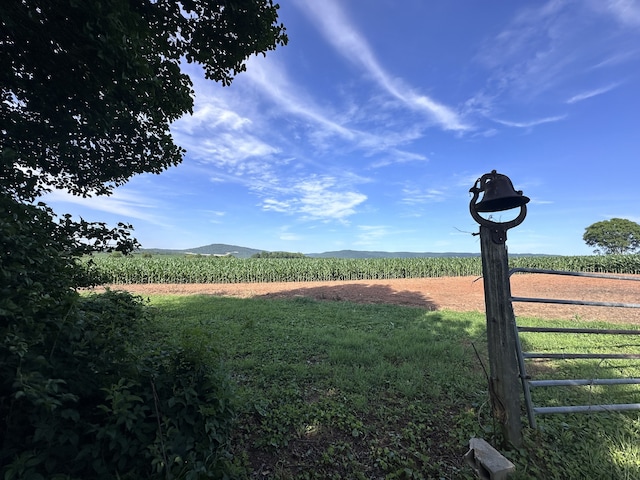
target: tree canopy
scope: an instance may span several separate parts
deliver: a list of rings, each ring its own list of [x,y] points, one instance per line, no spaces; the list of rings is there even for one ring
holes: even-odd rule
[[[76,289],[99,281],[97,273],[76,259],[81,253],[113,247],[126,253],[138,244],[129,237],[130,226],[124,225],[111,229],[100,223],[73,220],[69,214],[58,217],[43,203],[34,204],[40,194],[57,187],[81,196],[107,194],[137,173],[158,173],[182,160],[184,150],[174,143],[168,126],[193,108],[192,80],[180,70],[181,61],[201,63],[207,78],[229,85],[250,55],[265,52],[287,42],[284,26],[276,24],[278,6],[265,0],[1,0],[0,9],[0,287],[0,478],[235,478],[226,448],[233,414],[223,378],[193,349],[170,343],[150,327],[141,301],[123,292],[108,292],[102,296],[80,297]]]
[[[583,238],[587,245],[595,248],[594,253],[613,254],[622,254],[631,253],[640,250],[640,225],[627,219],[613,218],[612,219],[595,223],[586,228]]]
[[[193,109],[192,81],[180,68],[180,62],[199,63],[207,78],[229,85],[236,74],[246,69],[245,60],[253,54],[264,53],[288,42],[284,26],[277,23],[278,5],[268,0],[4,0],[0,4],[0,189],[16,198],[31,200],[52,187],[65,189],[77,195],[106,194],[132,176],[143,172],[158,173],[182,160],[185,151],[173,142],[169,129],[170,123]]]

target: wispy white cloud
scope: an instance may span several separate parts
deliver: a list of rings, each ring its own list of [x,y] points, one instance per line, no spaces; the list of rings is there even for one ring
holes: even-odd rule
[[[607,86],[596,89],[585,91],[575,95],[568,99],[565,103],[571,104],[575,103],[594,97],[601,95],[610,91],[618,87],[621,83],[614,83]]]
[[[279,152],[278,148],[268,144],[251,134],[233,134],[226,132],[222,132],[217,134],[215,138],[210,139],[206,138],[200,138],[197,144],[193,144],[189,151],[193,157],[205,162],[219,165],[239,167],[239,169],[245,160],[252,157],[265,157]]]
[[[299,211],[311,218],[320,219],[326,219],[343,220],[347,217],[355,213],[355,207],[362,203],[367,199],[366,195],[352,191],[341,191],[334,188],[333,179],[329,178],[313,179],[307,181],[301,182],[298,186],[302,195],[299,199]]]
[[[406,186],[402,191],[402,198],[401,203],[413,206],[428,203],[439,202],[443,201],[446,197],[445,191],[431,188],[421,188]]]
[[[358,234],[354,244],[361,247],[375,245],[376,243],[393,234],[397,234],[397,229],[394,230],[392,227],[385,225],[358,225]]]
[[[294,242],[302,240],[303,236],[296,233],[290,231],[290,226],[286,225],[280,227],[278,238],[281,240],[289,242]]]
[[[636,27],[640,27],[640,3],[636,0],[590,0],[590,4],[596,11],[608,13],[614,17],[617,21],[623,25],[634,28]]]
[[[640,49],[636,48],[635,49],[629,50],[622,52],[615,52],[608,56],[603,59],[599,60],[594,66],[589,67],[589,70],[595,70],[608,68],[617,66],[623,64],[632,60],[640,56]]]
[[[222,99],[214,96],[200,94],[198,98],[193,114],[184,116],[173,124],[174,129],[184,134],[193,134],[204,128],[210,129],[214,128],[235,131],[239,130],[252,124],[252,120],[231,109]]]
[[[637,56],[629,54],[629,48],[620,48],[625,45],[637,45],[637,29],[625,28],[631,25],[640,25],[640,2],[629,0],[592,0],[581,2],[566,0],[550,0],[526,4],[504,27],[481,44],[476,60],[489,71],[489,75],[485,87],[466,104],[469,111],[488,118],[495,117],[498,111],[504,116],[504,109],[513,109],[514,105],[543,105],[556,98],[570,104],[607,92],[620,84],[613,82],[607,87],[576,95],[567,101],[564,93],[569,83],[580,84],[596,69],[612,68]],[[531,127],[530,122],[508,122],[520,126]],[[607,17],[616,19],[616,23],[606,21]]]
[[[279,187],[272,192],[262,201],[261,205],[264,210],[297,215],[306,220],[336,221],[343,222],[350,216],[356,213],[356,207],[366,201],[367,196],[354,190],[347,185],[339,185],[336,178],[328,176],[314,176],[308,179],[298,180],[289,187]]]
[[[371,168],[381,168],[390,165],[401,164],[411,162],[426,162],[430,159],[426,155],[415,153],[402,151],[395,149],[393,149],[384,156],[370,164]]]
[[[330,164],[316,160],[329,152],[336,157],[347,152],[360,151],[364,158],[373,158],[369,165],[374,168],[411,161],[426,161],[425,155],[404,150],[406,146],[421,138],[427,125],[426,121],[402,121],[407,115],[397,115],[397,105],[377,105],[377,111],[370,103],[362,105],[347,94],[340,97],[344,105],[324,101],[321,105],[307,90],[294,81],[282,62],[276,57],[251,57],[248,68],[236,81],[232,89],[224,89],[214,84],[202,81],[200,75],[195,75],[196,102],[193,116],[186,116],[173,124],[172,129],[176,142],[187,149],[188,157],[213,168],[209,175],[213,178],[242,183],[255,191],[262,191],[267,183],[279,183],[283,166],[288,161],[280,157],[294,158],[298,169],[306,164],[313,169],[321,168],[333,175],[340,175]],[[314,146],[317,157],[305,147],[310,144]],[[428,99],[418,99],[418,103],[428,101]],[[185,66],[188,71],[197,67]]]
[[[254,57],[249,60],[250,64],[246,73],[245,77],[251,81],[270,97],[273,102],[280,106],[282,110],[313,122],[314,126],[320,126],[330,133],[348,139],[353,139],[355,134],[351,129],[345,127],[333,119],[335,112],[329,112],[322,109],[290,80],[284,68],[274,58],[267,62],[264,58]]]
[[[503,29],[484,43],[476,58],[483,65],[493,71],[491,79],[493,89],[499,92],[514,91],[520,96],[524,93],[529,96],[545,89],[562,78],[564,70],[574,59],[572,50],[564,50],[563,45],[574,30],[564,11],[567,4],[566,0],[551,0],[544,3],[537,3],[533,6],[521,9]]]
[[[254,121],[236,110],[233,97],[227,99],[208,92],[208,90],[216,91],[217,85],[209,85],[200,89],[194,108],[194,113],[183,117],[172,125],[172,131],[177,143],[185,147],[191,157],[200,161],[228,168],[240,168],[244,161],[249,158],[261,158],[278,153],[280,149],[260,138],[261,130],[254,125]]]
[[[262,208],[266,211],[272,211],[282,213],[294,213],[293,202],[283,201],[272,198],[268,198],[263,200],[261,204]]]
[[[378,110],[378,117],[361,113],[370,106],[363,106],[355,111],[350,104],[343,113],[339,107],[320,106],[294,83],[283,66],[277,61],[266,62],[257,57],[253,62],[246,77],[275,103],[281,110],[278,115],[291,115],[308,123],[302,129],[306,138],[320,151],[330,151],[334,152],[360,150],[367,156],[382,155],[384,160],[374,161],[374,167],[409,161],[423,161],[427,158],[423,155],[405,151],[400,148],[422,137],[424,126],[417,122],[408,125],[404,122],[398,122],[398,115],[382,115]]]
[[[541,124],[558,122],[567,118],[567,115],[562,115],[558,116],[555,116],[521,122],[505,120],[497,119],[492,120],[498,123],[509,127],[520,128],[530,128]]]
[[[209,222],[214,224],[218,224],[221,223],[221,218],[225,216],[226,212],[222,211],[206,210],[201,211],[209,218]]]
[[[232,182],[241,184],[260,198],[259,206],[265,211],[293,215],[304,220],[335,221],[344,222],[367,197],[351,186],[365,180],[343,166],[339,168],[318,161],[303,148],[298,149],[295,144],[316,141],[316,147],[320,149],[322,143],[333,149],[337,140],[343,148],[366,150],[365,155],[392,150],[407,137],[396,133],[376,138],[373,133],[364,133],[342,125],[341,115],[321,107],[292,81],[278,61],[265,62],[253,59],[252,64],[233,93],[215,86],[196,85],[198,94],[193,117],[182,119],[174,124],[172,130],[179,143],[187,147],[189,158],[198,161],[198,168],[214,181]],[[283,131],[293,125],[292,130]],[[303,134],[306,138],[295,138]],[[296,152],[303,156],[298,159]]]
[[[347,18],[338,2],[331,0],[325,0],[321,2],[296,1],[298,5],[319,28],[328,42],[334,46],[335,50],[356,65],[360,66],[376,83],[390,95],[399,100],[407,107],[425,113],[442,128],[446,130],[465,131],[471,128],[455,110],[441,103],[426,95],[419,93],[388,73],[380,64],[367,42]]]
[[[42,201],[46,203],[71,204],[75,204],[90,210],[104,212],[121,217],[125,221],[131,218],[142,220],[154,225],[166,227],[169,226],[169,222],[156,213],[160,207],[157,199],[148,198],[140,192],[131,190],[125,191],[121,189],[116,189],[111,196],[101,196],[84,198],[73,195],[65,191],[55,190],[43,196]]]
[[[394,125],[393,119],[385,118],[376,119],[369,116],[362,118],[356,116],[361,112],[353,112],[351,105],[343,113],[339,107],[332,108],[326,105],[319,106],[315,100],[293,82],[285,69],[277,60],[265,61],[261,58],[251,59],[251,66],[245,76],[264,93],[280,108],[284,115],[292,115],[307,122],[306,136],[320,150],[338,149],[333,139],[338,138],[343,142],[339,148],[344,148],[364,150],[367,155],[390,152],[401,156],[398,147],[409,143],[421,137],[422,133],[420,125]],[[359,110],[366,110],[366,106],[362,106]],[[357,128],[359,123],[364,128]],[[356,126],[348,125],[353,122]],[[406,151],[406,155],[412,155]]]
[[[282,150],[276,135],[265,126],[264,115],[258,114],[254,109],[254,102],[247,101],[249,92],[240,88],[234,90],[225,89],[211,82],[205,82],[198,78],[195,85],[196,99],[193,115],[185,116],[172,124],[172,133],[177,143],[186,149],[190,167],[200,175],[208,176],[212,181],[220,181],[240,183],[250,188],[259,190],[263,185],[278,181],[277,166],[288,160],[280,158]]]

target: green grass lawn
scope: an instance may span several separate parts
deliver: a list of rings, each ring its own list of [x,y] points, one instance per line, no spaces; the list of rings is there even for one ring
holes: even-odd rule
[[[238,416],[232,451],[247,468],[247,478],[280,479],[474,478],[473,471],[461,462],[471,437],[481,437],[498,447],[501,443],[497,426],[491,418],[484,367],[487,363],[484,316],[477,313],[431,312],[419,308],[316,301],[309,299],[240,299],[209,296],[155,296],[149,300],[157,315],[158,327],[191,348],[210,349],[211,362],[222,362],[234,384]],[[640,479],[640,412],[538,416],[539,430],[525,429],[525,448],[502,452],[516,464],[516,479]],[[640,363],[578,364],[558,361],[532,367],[539,374],[588,376],[595,368],[609,370],[613,375],[640,376]],[[601,403],[602,392],[593,388],[549,389],[534,393],[535,403]],[[528,350],[552,348],[580,349],[586,340],[546,334],[542,338],[529,335],[523,339]],[[619,386],[613,397],[624,397],[624,402],[640,402],[640,388]],[[544,321],[545,326],[567,323]],[[530,325],[542,322],[530,318]],[[636,351],[639,337],[633,337]]]

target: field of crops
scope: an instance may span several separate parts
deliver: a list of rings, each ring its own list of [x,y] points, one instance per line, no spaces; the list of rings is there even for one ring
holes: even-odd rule
[[[352,280],[386,279],[481,275],[482,267],[480,257],[385,258],[367,259],[307,258],[285,259],[267,259],[263,258],[237,259],[232,257],[182,256],[159,255],[151,257],[136,255],[125,257],[107,256],[95,256],[90,260],[104,276],[105,283],[122,284],[166,283],[231,283]],[[593,272],[605,272],[621,274],[640,274],[640,255],[619,255],[615,256],[514,257],[510,259],[510,267],[540,268],[545,269]]]

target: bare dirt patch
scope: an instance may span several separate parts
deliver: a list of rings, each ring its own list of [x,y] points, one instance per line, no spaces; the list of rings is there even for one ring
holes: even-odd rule
[[[444,277],[436,278],[319,282],[285,282],[229,284],[172,284],[112,285],[112,289],[124,289],[140,295],[162,294],[185,295],[201,294],[247,298],[253,297],[272,298],[308,297],[318,300],[392,304],[420,307],[431,310],[484,311],[484,291],[482,278],[472,277]],[[571,277],[541,274],[517,274],[511,278],[511,288],[513,297],[528,297],[550,299],[562,299],[640,304],[640,281],[627,281],[581,277]],[[515,302],[514,309],[516,316],[595,320],[640,324],[640,308],[614,308]]]

